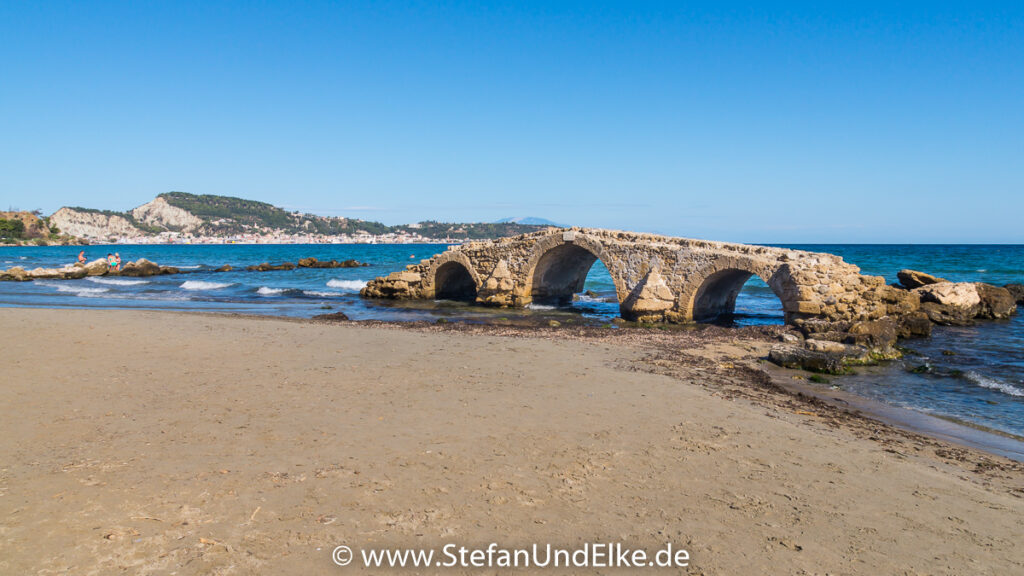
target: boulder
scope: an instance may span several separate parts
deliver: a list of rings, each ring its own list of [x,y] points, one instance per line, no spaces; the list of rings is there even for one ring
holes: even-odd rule
[[[960,308],[941,304],[934,302],[923,302],[920,311],[926,315],[930,321],[936,324],[948,326],[965,326],[973,324],[975,316],[980,305],[973,308]]]
[[[159,275],[177,274],[181,272],[178,268],[169,266],[161,266],[159,270]]]
[[[929,285],[948,282],[950,281],[922,272],[908,269],[898,271],[897,276],[901,286],[909,290]]]
[[[232,266],[228,264],[226,264],[222,266],[213,270],[213,272],[229,272],[233,270]]]
[[[1018,305],[1024,305],[1024,285],[1020,284],[1008,284],[1003,287],[1014,297],[1014,299]]]
[[[793,369],[801,369],[819,373],[840,374],[846,372],[844,361],[866,357],[866,350],[857,347],[831,343],[813,345],[821,349],[814,349],[791,345],[782,345],[773,347],[769,353],[769,360],[782,367]],[[841,350],[836,346],[842,346]]]
[[[981,310],[981,298],[975,283],[958,283],[947,282],[923,286],[912,290],[920,297],[922,309],[934,323],[946,325],[966,325],[971,323]]]
[[[104,258],[100,258],[83,265],[86,271],[88,276],[100,276],[108,273],[109,267],[107,260]]]
[[[144,258],[141,258],[134,262],[127,262],[122,268],[118,275],[133,277],[145,277],[157,275],[161,274],[161,267],[158,265]]]
[[[306,258],[303,258],[298,261],[298,267],[309,268],[348,268],[369,266],[369,264],[362,263],[356,260],[351,259],[343,261],[332,260],[328,261],[320,261],[314,257],[310,257]]]
[[[0,281],[15,281],[22,282],[31,280],[24,268],[20,267],[13,267],[4,271],[0,271]]]
[[[267,271],[272,271],[293,270],[297,267],[294,263],[287,262],[280,264],[272,264],[264,262],[258,265],[254,265],[246,267],[246,271],[258,271],[262,272]]]
[[[897,328],[897,336],[900,338],[923,337],[930,336],[933,324],[928,315],[923,311],[917,311],[900,317]]]
[[[335,321],[349,321],[350,319],[347,315],[340,311],[335,313],[323,314],[314,316],[314,319],[322,320]]]
[[[1009,318],[1016,310],[1016,299],[1007,289],[983,283],[977,283],[975,286],[980,299],[980,309],[976,317],[988,319],[1002,319]]]
[[[898,326],[895,320],[889,317],[885,317],[877,320],[854,323],[849,329],[846,343],[863,346],[871,350],[886,352],[890,351],[896,342],[898,335]]]

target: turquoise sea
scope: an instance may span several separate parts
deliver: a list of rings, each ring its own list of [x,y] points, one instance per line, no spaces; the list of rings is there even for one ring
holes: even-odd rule
[[[85,247],[90,260],[118,250],[125,262],[143,257],[161,264],[179,267],[188,274],[145,278],[93,278],[70,281],[0,282],[0,306],[120,308],[202,311],[307,317],[341,310],[354,320],[375,319],[390,321],[448,319],[471,322],[499,316],[574,316],[583,321],[605,324],[619,313],[610,279],[599,261],[590,272],[586,287],[598,296],[582,296],[570,306],[559,310],[541,306],[521,311],[488,309],[451,302],[400,305],[387,302],[371,302],[360,299],[357,292],[367,281],[443,251],[446,245],[123,245]],[[888,404],[1024,438],[1024,313],[1005,321],[987,322],[967,328],[937,328],[931,338],[903,342],[913,352],[904,359],[879,368],[863,369],[858,375],[832,378],[832,384],[848,392]],[[956,281],[980,281],[1000,285],[1012,282],[1024,283],[1024,245],[794,245],[790,248],[834,253],[861,267],[864,273],[883,276],[893,283],[900,268],[915,268]],[[748,282],[737,303],[736,315],[717,322],[733,325],[782,323],[781,304],[767,286],[755,278]],[[0,268],[58,266],[75,260],[79,247],[0,247]],[[263,262],[294,262],[309,255],[320,259],[356,259],[371,266],[347,269],[307,269],[263,273],[240,271],[214,274],[213,269],[225,263],[238,268]]]

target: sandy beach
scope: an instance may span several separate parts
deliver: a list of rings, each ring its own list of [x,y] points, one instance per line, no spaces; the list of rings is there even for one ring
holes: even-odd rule
[[[684,332],[387,326],[159,312],[1,309],[2,417],[0,421],[0,574],[340,574],[362,570],[332,564],[332,548],[439,548],[448,543],[485,547],[492,541],[510,547],[615,542],[654,551],[669,543],[690,552],[689,574],[1024,574],[1024,467],[1011,461],[890,427],[815,401],[782,392],[772,380],[795,374],[760,372],[758,360],[773,341],[767,330]],[[454,568],[427,572],[460,573],[473,570]],[[617,571],[572,569],[554,573]]]

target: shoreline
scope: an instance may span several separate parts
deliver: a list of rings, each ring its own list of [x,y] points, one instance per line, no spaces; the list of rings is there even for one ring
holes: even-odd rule
[[[5,391],[11,418],[0,419],[0,572],[319,573],[331,570],[330,551],[336,545],[421,547],[496,542],[512,545],[614,541],[652,550],[668,541],[691,552],[693,573],[808,572],[959,573],[967,562],[978,573],[1012,573],[1024,568],[1024,553],[1016,543],[1024,493],[1024,466],[1011,460],[901,430],[816,398],[785,391],[756,365],[777,330],[709,328],[682,332],[441,324],[354,323],[216,313],[2,308]]]

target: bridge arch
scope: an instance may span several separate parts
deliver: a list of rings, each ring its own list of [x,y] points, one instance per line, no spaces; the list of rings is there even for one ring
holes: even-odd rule
[[[725,258],[714,262],[693,276],[693,281],[687,283],[687,290],[679,297],[679,308],[685,311],[685,316],[697,322],[709,321],[725,314],[731,314],[735,309],[737,297],[745,284],[752,276],[757,276],[766,283],[779,300],[788,322],[791,311],[795,309],[795,297],[797,289],[787,266],[771,266],[744,258]]]
[[[475,302],[481,283],[481,279],[469,259],[464,253],[455,251],[448,251],[433,259],[423,279],[423,292],[425,297],[439,299],[455,300]]]
[[[524,284],[520,289],[520,298],[523,303],[528,303],[538,299],[556,299],[560,301],[570,300],[574,294],[582,291],[588,273],[596,261],[600,260],[608,270],[616,290],[616,297],[620,304],[628,293],[616,270],[614,260],[601,243],[581,234],[570,231],[559,231],[538,241],[534,246],[524,268],[526,272]]]

